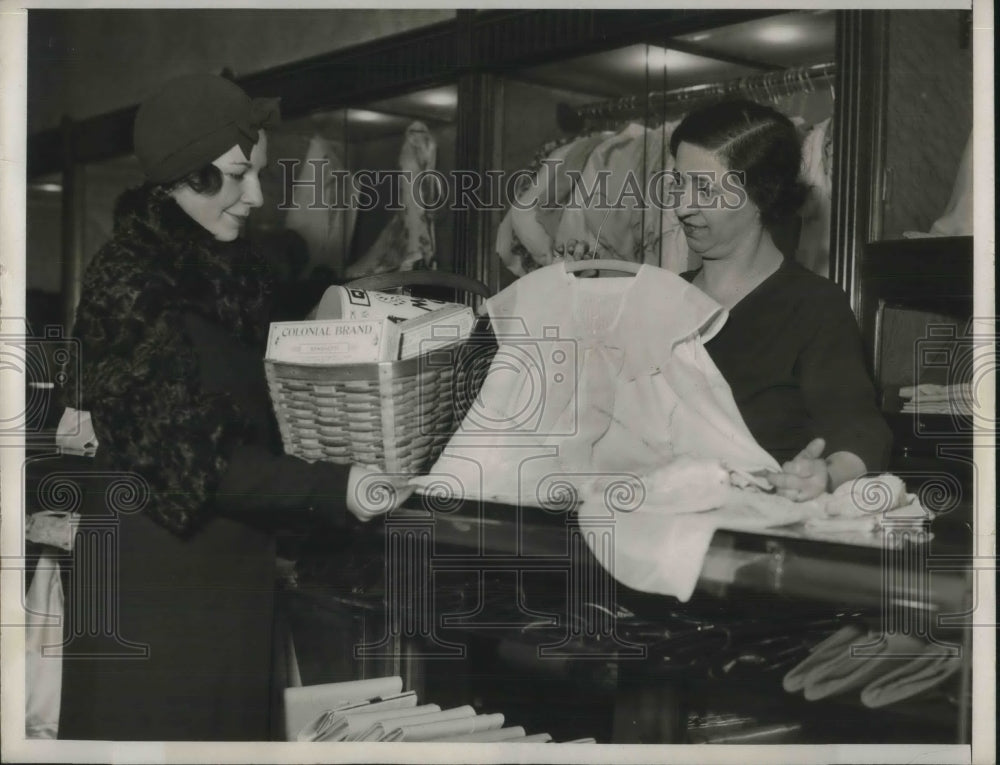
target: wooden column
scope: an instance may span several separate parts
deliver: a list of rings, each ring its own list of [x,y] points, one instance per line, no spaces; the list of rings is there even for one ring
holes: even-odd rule
[[[856,313],[859,309],[861,261],[866,243],[880,238],[883,187],[884,129],[887,31],[888,27],[886,11],[838,11],[836,51],[837,75],[835,87],[833,206],[831,224],[831,278],[845,290]]]
[[[456,170],[476,173],[481,183],[480,197],[488,202],[489,188],[486,171],[500,168],[502,104],[502,84],[496,76],[480,71],[476,64],[474,11],[460,10],[457,15],[456,52],[458,79],[458,97],[456,157]],[[499,272],[494,251],[493,237],[501,213],[471,205],[455,211],[454,272],[481,280],[496,293],[499,283]]]
[[[495,75],[470,73],[461,76],[458,84],[459,102],[456,155],[456,169],[475,173],[480,180],[479,196],[487,203],[496,204],[498,200],[489,200],[492,193],[486,171],[502,168],[500,160],[502,133],[499,124],[502,119],[502,83]],[[494,235],[503,212],[471,203],[467,209],[455,211],[456,234],[455,239],[454,272],[481,280],[496,293],[499,283],[499,270],[494,248]]]

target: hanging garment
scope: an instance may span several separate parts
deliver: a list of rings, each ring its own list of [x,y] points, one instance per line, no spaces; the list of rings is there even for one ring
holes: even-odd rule
[[[308,276],[316,268],[329,268],[337,277],[343,273],[353,234],[357,212],[350,199],[344,199],[345,188],[340,188],[333,172],[347,169],[334,143],[317,133],[310,138],[303,162],[298,165],[294,178],[296,183],[292,188],[292,205],[286,216],[285,227],[301,235],[307,246],[309,258],[304,274]],[[318,194],[308,181],[314,177],[313,173],[322,173],[322,193]]]
[[[26,652],[25,696],[26,700],[25,725],[25,738],[56,739],[58,734],[62,684],[63,639],[62,624],[64,613],[64,595],[57,561],[44,553],[40,558],[26,597],[25,606],[27,627],[25,636]]]
[[[404,209],[396,213],[369,250],[346,270],[347,279],[354,279],[369,275],[394,271],[408,271],[419,265],[428,269],[435,268],[436,245],[433,218],[430,209],[444,192],[436,176],[423,174],[436,168],[437,142],[425,124],[416,120],[407,127],[399,157],[399,166],[403,172],[400,178],[400,203]]]
[[[581,522],[613,529],[613,543],[605,546],[602,535],[584,535],[596,558],[615,578],[634,589],[690,599],[716,529],[755,530],[834,517],[871,527],[874,513],[861,499],[888,493],[887,510],[908,495],[886,478],[865,479],[879,484],[851,484],[805,503],[764,492],[771,487],[760,474],[780,469],[778,463],[754,441],[739,412],[730,389],[702,344],[719,331],[728,314],[715,301],[669,271],[642,265],[634,278],[577,279],[559,262],[526,275],[486,303],[499,346],[478,397],[430,473],[413,481],[426,492],[519,505],[577,507]]]
[[[831,122],[828,118],[814,126],[807,134],[802,147],[802,178],[810,187],[809,195],[800,212],[801,227],[795,259],[809,270],[825,277],[829,277],[829,250],[832,207],[832,163],[827,148]]]
[[[973,234],[974,226],[973,222],[974,208],[973,195],[972,134],[970,134],[961,157],[951,195],[945,211],[932,225],[929,233],[909,231],[903,233],[905,238],[913,238],[943,236],[968,236]]]
[[[579,487],[593,479],[595,473],[646,474],[680,456],[705,460],[723,460],[750,471],[778,465],[754,442],[740,417],[727,386],[701,346],[701,337],[713,334],[725,319],[725,311],[706,295],[668,271],[644,265],[634,278],[577,279],[560,263],[529,274],[486,303],[500,345],[477,400],[425,482],[450,475],[465,495],[538,504],[545,476],[559,476]]]
[[[518,276],[548,265],[575,242],[588,243],[592,255],[654,265],[678,273],[691,267],[684,232],[670,204],[667,173],[674,165],[667,146],[676,122],[649,129],[633,123],[617,133],[601,133],[576,139],[555,149],[539,163],[534,179],[518,192],[515,203],[499,225],[495,250],[506,266]]]

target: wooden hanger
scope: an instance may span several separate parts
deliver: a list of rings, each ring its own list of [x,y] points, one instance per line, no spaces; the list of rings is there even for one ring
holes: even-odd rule
[[[564,265],[567,273],[576,273],[582,271],[589,271],[593,270],[602,271],[613,271],[629,273],[633,275],[638,274],[641,264],[629,261],[610,259],[602,259],[585,259],[574,261],[564,261]]]

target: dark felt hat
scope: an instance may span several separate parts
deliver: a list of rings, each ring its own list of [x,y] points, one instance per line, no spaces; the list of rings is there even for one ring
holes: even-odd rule
[[[133,134],[134,150],[149,183],[166,183],[175,181],[215,160],[238,144],[248,158],[258,138],[258,129],[275,124],[279,118],[279,99],[252,99],[236,84],[220,76],[209,74],[192,74],[178,77],[166,83],[140,106],[135,120]]]

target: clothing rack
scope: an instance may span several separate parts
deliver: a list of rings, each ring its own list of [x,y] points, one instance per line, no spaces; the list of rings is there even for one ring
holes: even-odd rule
[[[828,62],[747,76],[721,82],[697,85],[662,91],[653,91],[644,96],[640,94],[583,105],[575,110],[576,119],[583,122],[605,119],[626,119],[646,116],[655,117],[662,114],[666,106],[739,94],[752,98],[773,100],[796,93],[815,90],[817,86],[825,83],[831,85],[836,72],[836,63]]]

